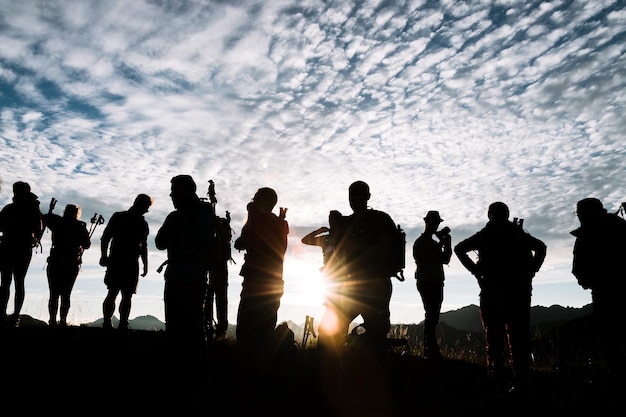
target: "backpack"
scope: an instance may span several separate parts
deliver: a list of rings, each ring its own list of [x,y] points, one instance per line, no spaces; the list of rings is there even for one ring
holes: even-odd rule
[[[393,275],[401,282],[405,280],[403,270],[406,266],[405,262],[406,244],[406,234],[400,225],[397,225],[393,235],[393,245],[391,258],[390,263],[390,269]]]

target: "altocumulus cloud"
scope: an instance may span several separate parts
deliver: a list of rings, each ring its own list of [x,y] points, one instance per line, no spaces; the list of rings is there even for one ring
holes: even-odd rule
[[[624,140],[626,11],[621,1],[394,1],[239,1],[233,2],[143,1],[61,2],[0,0],[0,174],[3,182],[0,203],[9,203],[11,182],[29,180],[46,211],[49,198],[81,205],[85,218],[97,212],[108,218],[114,211],[128,209],[136,193],[147,192],[157,200],[147,217],[154,234],[171,208],[168,179],[181,172],[195,176],[202,194],[209,178],[217,182],[218,211],[230,210],[236,235],[244,221],[246,204],[259,186],[275,187],[280,206],[287,207],[291,228],[285,296],[280,315],[297,321],[317,308],[305,305],[299,296],[305,279],[314,279],[322,257],[318,249],[299,245],[300,236],[326,223],[329,209],[350,213],[346,187],[356,179],[366,180],[372,188],[371,206],[387,211],[407,232],[408,248],[423,228],[422,218],[428,209],[439,209],[457,241],[483,227],[489,202],[506,201],[513,215],[525,219],[526,229],[548,243],[548,259],[535,280],[534,303],[581,306],[591,301],[588,293],[577,287],[570,273],[572,239],[568,232],[578,225],[573,212],[577,199],[595,195],[613,212],[624,199],[622,177],[626,167]],[[98,256],[98,230],[76,285],[72,310],[77,322],[98,318],[105,291]],[[394,282],[392,321],[419,322],[424,316],[412,279],[414,268],[409,250],[405,283]],[[165,255],[151,247],[151,273],[141,282],[132,313],[162,316],[162,277],[154,271]],[[444,311],[477,302],[476,283],[454,258],[448,270]],[[47,287],[44,270],[45,254],[36,255],[27,282],[27,303],[23,312],[46,318]],[[230,308],[233,323],[238,299],[242,254],[235,253],[236,264],[231,265]],[[314,273],[302,272],[304,264]]]

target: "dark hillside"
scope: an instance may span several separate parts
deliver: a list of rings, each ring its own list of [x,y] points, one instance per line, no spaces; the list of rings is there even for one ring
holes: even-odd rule
[[[602,371],[572,366],[564,370],[534,371],[532,388],[528,393],[498,395],[482,364],[453,357],[452,350],[446,352],[446,359],[439,363],[427,361],[401,347],[390,353],[383,363],[371,362],[357,346],[347,351],[342,363],[343,378],[322,383],[314,349],[295,350],[278,362],[266,381],[246,386],[237,358],[236,344],[230,339],[212,344],[209,367],[204,381],[193,376],[194,369],[177,369],[165,346],[165,332],[133,330],[126,332],[86,327],[51,328],[35,325],[0,329],[0,354],[6,361],[2,373],[3,407],[22,407],[25,414],[62,412],[71,415],[121,413],[125,415],[176,412],[181,415],[215,415],[215,408],[229,410],[226,415],[246,414],[280,416],[402,416],[411,415],[456,416],[460,413],[478,413],[502,411],[502,407],[536,414],[588,412],[617,405],[602,382]],[[558,337],[573,337],[576,331],[562,330]]]

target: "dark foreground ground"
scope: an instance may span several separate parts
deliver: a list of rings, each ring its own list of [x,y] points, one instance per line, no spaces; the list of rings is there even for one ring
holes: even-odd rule
[[[166,346],[164,332],[131,330],[126,332],[88,327],[49,328],[45,326],[0,329],[0,356],[3,361],[0,371],[2,386],[0,405],[3,415],[15,414],[104,415],[161,414],[173,412],[178,416],[204,415],[311,416],[456,416],[465,413],[532,413],[536,415],[580,415],[622,408],[623,391],[608,384],[602,370],[580,369],[562,369],[550,371],[534,371],[532,385],[526,392],[515,394],[498,391],[482,365],[447,359],[435,363],[397,351],[391,352],[382,363],[374,363],[358,348],[348,351],[342,362],[331,365],[331,373],[324,373],[313,349],[302,351],[295,349],[278,364],[267,378],[260,381],[248,379],[238,360],[236,343],[229,339],[212,343],[208,367],[202,368],[172,358]]]

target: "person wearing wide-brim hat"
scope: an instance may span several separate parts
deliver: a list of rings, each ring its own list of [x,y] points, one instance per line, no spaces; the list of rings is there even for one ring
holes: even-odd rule
[[[413,257],[417,266],[415,274],[417,289],[422,299],[425,313],[424,326],[424,357],[431,359],[441,359],[439,345],[436,338],[436,327],[439,321],[441,306],[443,301],[445,276],[443,266],[449,263],[452,253],[450,233],[437,233],[437,229],[443,220],[438,211],[430,210],[424,218],[425,230],[415,241],[413,247]]]

